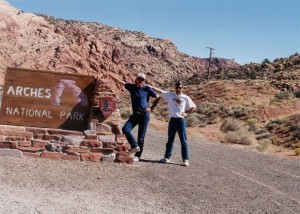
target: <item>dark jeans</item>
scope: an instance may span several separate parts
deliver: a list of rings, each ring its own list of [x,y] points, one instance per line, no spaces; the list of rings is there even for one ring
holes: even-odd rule
[[[168,159],[171,157],[173,148],[174,141],[176,133],[177,131],[179,136],[181,144],[181,151],[182,159],[184,160],[188,160],[189,158],[188,148],[186,130],[186,122],[184,118],[170,118],[168,129],[168,141],[166,144],[166,152],[164,157]]]
[[[122,129],[123,134],[125,134],[127,140],[132,148],[139,146],[141,150],[134,155],[140,158],[143,151],[145,134],[146,134],[147,127],[150,117],[149,118],[149,113],[145,113],[143,114],[135,114],[131,115],[127,122],[125,124]],[[137,124],[138,126],[138,141],[136,141],[136,140],[131,133],[131,131]]]

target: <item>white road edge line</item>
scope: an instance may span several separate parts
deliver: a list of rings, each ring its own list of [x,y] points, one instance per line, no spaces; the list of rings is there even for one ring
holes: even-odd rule
[[[229,170],[238,175],[247,179],[251,181],[267,188],[277,193],[278,194],[290,199],[298,203],[299,205],[300,203],[300,201],[294,198],[289,196],[278,190],[263,183],[257,180],[253,179],[250,177],[242,174],[236,171],[229,169]]]
[[[218,165],[220,167],[224,169],[232,172],[237,175],[247,179],[262,186],[267,188],[275,192],[280,195],[285,197],[298,203],[299,205],[300,203],[300,201],[294,198],[289,196],[278,190],[263,183],[257,180],[253,179],[252,178],[241,173],[236,171],[223,166]],[[217,165],[208,160],[203,160],[210,163],[212,163],[210,164]]]
[[[270,169],[275,171],[280,172],[293,177],[298,178],[300,179],[300,176],[294,175],[284,171],[279,170],[274,168],[268,167]]]

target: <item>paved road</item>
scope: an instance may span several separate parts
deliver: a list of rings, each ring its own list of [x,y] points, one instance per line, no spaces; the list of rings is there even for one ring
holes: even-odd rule
[[[99,163],[90,163],[9,158],[0,158],[0,209],[6,213],[185,213],[190,214],[197,213],[276,213],[280,214],[289,213],[300,213],[300,161],[283,158],[249,151],[244,149],[212,142],[202,139],[194,139],[189,141],[191,154],[190,167],[183,167],[180,155],[180,145],[177,137],[171,164],[163,164],[157,163],[164,153],[166,138],[165,134],[149,130],[147,135],[143,161],[131,165]]]

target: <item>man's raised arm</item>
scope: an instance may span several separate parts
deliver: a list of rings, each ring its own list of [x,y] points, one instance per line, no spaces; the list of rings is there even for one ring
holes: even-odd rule
[[[157,93],[161,94],[164,90],[161,89],[153,86],[148,86],[151,88],[157,92]]]

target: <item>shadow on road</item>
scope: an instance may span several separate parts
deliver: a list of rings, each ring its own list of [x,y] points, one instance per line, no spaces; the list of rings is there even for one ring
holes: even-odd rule
[[[176,165],[183,166],[183,164],[173,163],[175,162],[164,163],[160,163],[160,161],[158,160],[154,160],[140,159],[140,162],[145,162],[154,163],[165,164]]]

